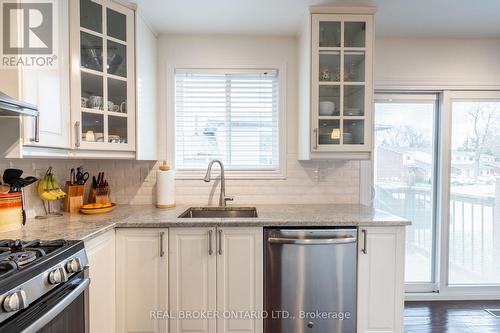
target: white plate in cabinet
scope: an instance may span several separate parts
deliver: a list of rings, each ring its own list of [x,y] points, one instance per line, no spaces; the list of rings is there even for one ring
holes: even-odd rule
[[[140,332],[163,333],[168,332],[168,318],[163,318],[156,319],[151,317],[151,311],[168,311],[168,229],[144,228],[125,228],[116,230],[116,324],[117,332]]]
[[[358,294],[357,333],[399,333],[403,331],[404,301],[404,266],[405,244],[405,226],[401,227],[380,227],[360,228],[359,234],[358,257]]]
[[[170,228],[169,250],[170,260],[170,305],[172,313],[177,313],[181,311],[215,311],[220,315],[232,311],[258,311],[262,310],[263,287],[262,228]],[[239,332],[258,333],[262,332],[262,320],[254,319],[230,318],[214,319],[171,319],[170,324],[170,331],[176,333],[187,332],[224,333]]]

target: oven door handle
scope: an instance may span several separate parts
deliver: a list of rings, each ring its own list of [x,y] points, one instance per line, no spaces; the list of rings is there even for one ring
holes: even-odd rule
[[[46,313],[41,317],[35,321],[22,332],[25,333],[37,332],[40,330],[58,315],[70,304],[88,288],[90,283],[90,278],[85,278],[80,284],[63,299]]]
[[[286,238],[268,238],[268,243],[281,244],[285,244],[308,245],[320,245],[341,244],[354,243],[357,241],[356,237],[341,237],[337,238],[317,239],[308,239]]]

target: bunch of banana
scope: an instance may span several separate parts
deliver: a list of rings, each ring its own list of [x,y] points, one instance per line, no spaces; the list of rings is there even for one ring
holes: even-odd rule
[[[38,194],[41,199],[47,201],[52,201],[64,198],[67,194],[61,189],[52,173],[48,172],[44,178],[39,181],[38,186]]]

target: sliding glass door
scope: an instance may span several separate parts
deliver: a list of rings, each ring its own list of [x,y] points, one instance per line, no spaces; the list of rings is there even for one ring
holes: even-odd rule
[[[448,286],[473,286],[500,285],[500,94],[491,92],[457,92],[449,94],[445,101],[451,124],[448,146],[449,151],[448,166],[449,173],[446,178],[449,187],[447,195],[448,213]]]
[[[435,227],[436,215],[435,211],[437,150],[436,145],[437,113],[437,96],[430,94],[377,94],[375,108],[375,134],[374,179],[375,192],[374,207],[404,217],[412,221],[412,225],[406,229],[406,255],[405,278],[408,291],[436,291],[435,280]]]

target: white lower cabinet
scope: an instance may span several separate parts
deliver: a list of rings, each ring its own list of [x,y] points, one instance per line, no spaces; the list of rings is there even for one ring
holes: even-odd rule
[[[259,228],[230,227],[217,229],[218,242],[217,265],[217,310],[223,314],[230,314],[228,319],[219,319],[217,323],[217,333],[234,333],[238,332],[253,333],[262,332],[263,328],[262,320],[245,319],[244,315],[260,314],[263,309],[263,229]]]
[[[403,331],[404,289],[405,227],[372,227],[368,228],[360,228],[358,252],[358,294],[357,333],[399,333]]]
[[[169,228],[169,251],[170,269],[169,273],[170,289],[170,310],[173,317],[170,321],[170,332],[198,332],[202,333],[215,332],[215,321],[185,318],[181,319],[183,312],[187,317],[190,313],[214,311],[216,307],[216,267],[215,244],[214,238],[215,228]]]
[[[262,332],[262,320],[253,318],[247,319],[245,315],[255,311],[262,311],[263,285],[263,279],[262,228],[226,227],[228,228],[171,228],[169,235],[170,280],[170,309],[173,317],[170,321],[170,331],[174,333],[189,332],[225,333],[234,332],[248,332],[257,333]],[[186,318],[190,316],[196,317],[197,314],[207,314],[207,318]]]
[[[263,321],[254,317],[263,309],[263,232],[261,227],[231,227],[211,228],[188,227],[167,229],[149,228],[116,229],[116,331],[113,319],[115,315],[115,298],[114,279],[115,237],[112,231],[85,243],[91,267],[90,310],[91,332],[158,332],[185,333],[189,332],[206,333],[262,333]],[[404,249],[405,227],[369,227],[359,229],[358,264],[358,292],[357,333],[400,333],[403,329],[404,292]]]
[[[116,326],[117,332],[168,332],[168,319],[162,315],[158,317],[158,312],[165,313],[168,309],[168,257],[167,253],[168,245],[168,229],[146,228],[128,228],[116,230]]]
[[[91,283],[89,289],[89,309],[90,333],[99,333],[104,332],[111,333],[115,333],[115,235],[114,229],[97,237],[85,242],[85,245],[90,267],[89,272]]]

